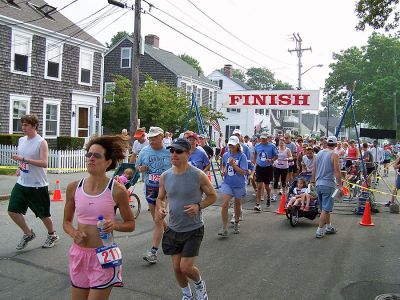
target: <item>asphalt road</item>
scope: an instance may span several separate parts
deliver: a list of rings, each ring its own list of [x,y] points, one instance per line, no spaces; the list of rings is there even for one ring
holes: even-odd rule
[[[255,200],[251,189],[244,205],[244,220],[241,224],[241,234],[233,235],[231,230],[228,238],[222,240],[216,234],[221,225],[219,203],[204,210],[205,234],[197,263],[207,284],[210,299],[374,299],[377,295],[387,293],[400,293],[399,251],[400,241],[399,236],[400,222],[399,215],[389,213],[388,208],[380,208],[381,212],[372,216],[375,227],[363,227],[358,224],[361,218],[350,211],[355,204],[337,203],[332,218],[333,223],[339,230],[337,234],[319,239],[314,238],[317,221],[301,220],[297,227],[292,228],[285,216],[281,216],[274,213],[280,203],[273,203],[270,209],[257,213],[253,211]],[[22,235],[7,215],[7,201],[0,201],[0,299],[70,299],[70,286],[67,253],[72,241],[62,230],[62,219],[64,202],[52,202],[52,213],[61,241],[52,249],[41,249],[46,236],[44,228],[30,211],[27,215],[27,220],[38,236],[22,251],[14,250]],[[142,256],[151,244],[152,222],[145,206],[137,221],[135,232],[126,234],[116,233],[116,240],[123,252],[123,272],[125,287],[113,289],[110,299],[181,299],[180,290],[175,281],[169,257],[160,254],[157,265],[150,265],[142,260]],[[0,192],[10,189],[15,181],[15,177],[0,176]],[[59,175],[63,192],[68,181],[81,177],[85,174]],[[379,201],[386,202],[388,196],[378,196]],[[141,190],[140,182],[135,189]]]

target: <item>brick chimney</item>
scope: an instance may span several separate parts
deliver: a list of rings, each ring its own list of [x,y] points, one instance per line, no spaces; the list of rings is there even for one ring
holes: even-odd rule
[[[153,34],[150,34],[145,36],[145,44],[147,44],[157,48],[159,48],[159,38],[158,36]]]
[[[227,64],[225,65],[224,66],[224,75],[230,78],[232,78],[233,72],[233,70],[232,65],[228,64]]]

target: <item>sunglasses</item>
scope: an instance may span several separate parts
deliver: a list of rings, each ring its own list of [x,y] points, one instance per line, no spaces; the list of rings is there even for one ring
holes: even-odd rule
[[[180,154],[184,153],[185,151],[179,149],[171,148],[169,150],[171,154],[175,153]]]
[[[85,155],[86,158],[91,158],[92,156],[97,159],[101,159],[103,156],[102,154],[95,152],[87,152]]]

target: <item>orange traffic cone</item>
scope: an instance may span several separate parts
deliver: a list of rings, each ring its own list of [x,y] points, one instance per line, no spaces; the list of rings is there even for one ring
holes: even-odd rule
[[[212,182],[211,174],[209,170],[207,174],[207,175],[210,182]]]
[[[286,214],[285,210],[286,200],[286,193],[283,193],[281,197],[280,205],[278,210],[276,210],[276,214]]]
[[[349,196],[349,191],[347,187],[343,186],[342,189],[343,195],[345,196]]]
[[[56,180],[56,184],[55,189],[53,195],[52,201],[63,201],[60,188],[60,181],[58,180]]]
[[[371,212],[370,203],[371,202],[367,201],[366,202],[363,215],[361,222],[359,222],[360,225],[365,226],[373,226],[376,224],[372,223],[371,216]]]
[[[363,183],[363,190],[366,191],[367,191],[368,187],[367,183],[365,180]]]

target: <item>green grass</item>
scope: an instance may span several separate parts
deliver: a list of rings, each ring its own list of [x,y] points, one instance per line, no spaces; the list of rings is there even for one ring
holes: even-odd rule
[[[6,168],[0,168],[0,175],[15,175],[16,173],[17,167],[13,168],[9,168],[5,169]]]

